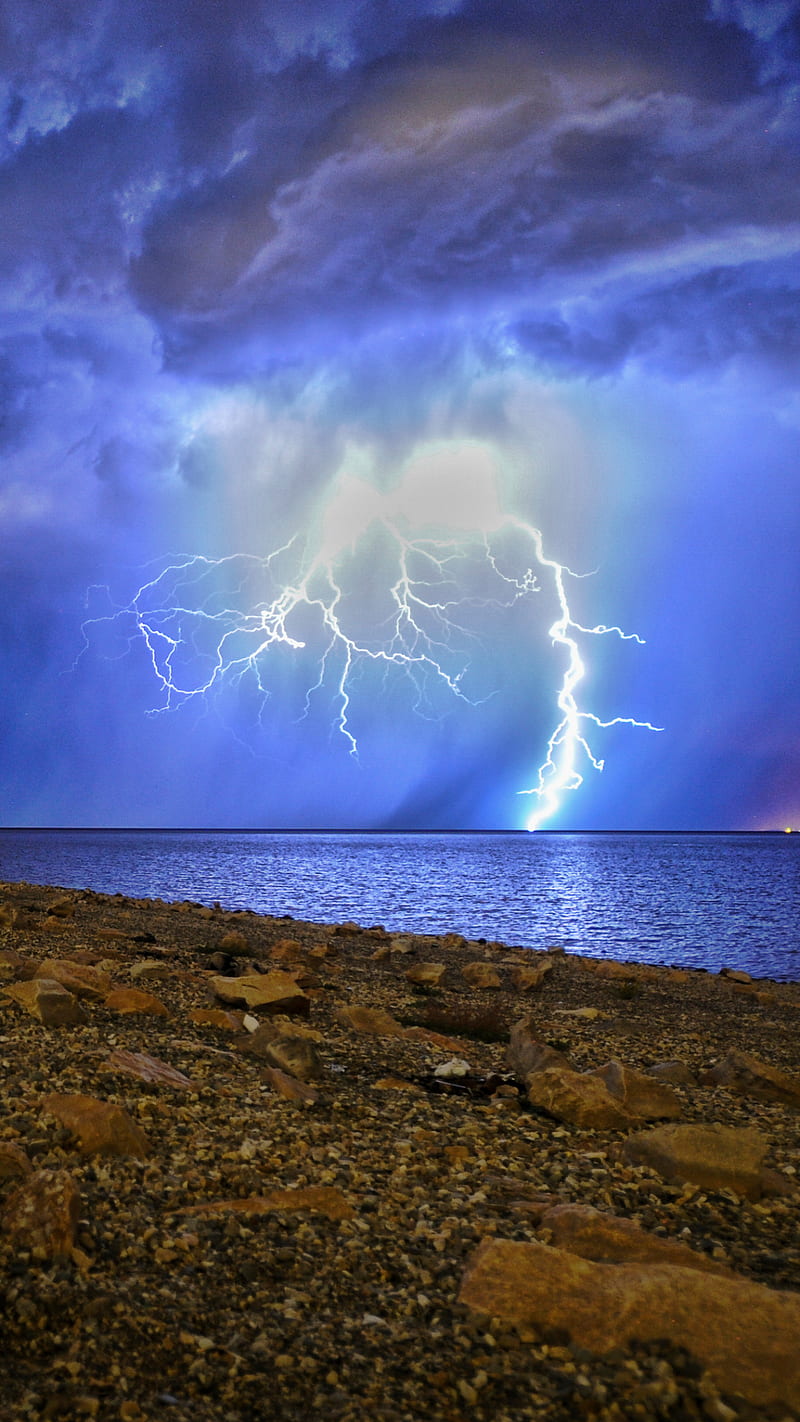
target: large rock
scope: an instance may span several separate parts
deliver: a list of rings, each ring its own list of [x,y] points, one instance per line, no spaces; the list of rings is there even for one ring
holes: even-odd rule
[[[282,1030],[268,1021],[258,1026],[255,1032],[240,1037],[235,1044],[241,1052],[262,1059],[271,1066],[301,1081],[318,1080],[324,1073],[324,1067],[317,1047],[311,1039]]]
[[[86,1023],[88,1018],[78,999],[55,979],[39,978],[7,985],[4,990],[9,997],[48,1027],[78,1025]]]
[[[111,988],[111,979],[109,974],[96,967],[67,959],[47,959],[38,966],[34,975],[35,979],[49,979],[58,982],[76,997],[97,1000],[103,999]]]
[[[632,1220],[616,1217],[588,1206],[564,1204],[546,1209],[540,1220],[540,1227],[550,1232],[549,1242],[583,1258],[606,1263],[668,1264],[731,1277],[732,1272],[726,1265],[693,1250],[679,1240],[661,1238],[643,1229]]]
[[[151,1147],[144,1133],[123,1107],[82,1094],[51,1094],[45,1098],[42,1104],[44,1110],[51,1115],[77,1137],[82,1154],[90,1155],[130,1156],[144,1160],[150,1153]]]
[[[244,1007],[251,1011],[263,1013],[282,1013],[308,1016],[311,1002],[292,975],[279,971],[265,974],[251,974],[236,978],[217,976],[210,978],[210,987],[217,998],[228,1005]]]
[[[723,1393],[740,1395],[756,1406],[800,1407],[800,1295],[772,1290],[746,1280],[720,1277],[679,1266],[594,1263],[544,1244],[485,1239],[470,1258],[462,1280],[458,1301],[481,1313],[546,1336],[552,1331],[567,1332],[575,1344],[599,1354],[626,1347],[633,1339],[642,1341],[666,1339],[696,1356]]]
[[[718,1125],[685,1124],[663,1126],[629,1137],[623,1148],[624,1157],[633,1164],[647,1166],[666,1179],[691,1182],[705,1189],[729,1189],[752,1200],[759,1199],[763,1191],[762,1163],[769,1146],[767,1138],[755,1128]]]
[[[103,1005],[108,1009],[121,1014],[163,1017],[170,1017],[169,1009],[158,997],[141,989],[130,987],[119,987],[111,991],[106,997]]]
[[[0,1226],[20,1248],[36,1251],[45,1258],[54,1260],[68,1258],[73,1250],[80,1217],[80,1196],[78,1188],[71,1175],[66,1172],[42,1170],[29,1175],[7,1200],[0,1219]]]
[[[500,976],[493,964],[479,961],[475,961],[462,966],[461,975],[470,988],[480,990],[499,989],[503,984]]]
[[[747,1053],[732,1050],[700,1078],[704,1085],[719,1085],[736,1093],[767,1101],[777,1102],[800,1109],[800,1079],[776,1068]]]
[[[506,1053],[506,1061],[511,1071],[523,1082],[527,1082],[530,1075],[552,1068],[572,1070],[572,1064],[564,1054],[552,1048],[537,1035],[533,1019],[529,1017],[516,1022],[511,1029],[509,1046]]]
[[[612,1060],[589,1074],[603,1083],[611,1095],[617,1099],[630,1114],[643,1120],[674,1119],[680,1116],[682,1110],[680,1100],[669,1085],[660,1083],[648,1075],[633,1069],[616,1060]]]
[[[446,964],[434,962],[418,962],[405,971],[405,978],[410,982],[417,985],[435,987],[439,985],[446,971]]]
[[[590,1129],[625,1129],[630,1127],[632,1118],[619,1101],[612,1097],[603,1083],[591,1074],[584,1074],[558,1067],[551,1067],[543,1071],[530,1074],[528,1078],[528,1100],[533,1106],[558,1120],[578,1127]]]
[[[514,986],[519,992],[528,992],[539,988],[552,970],[554,965],[552,959],[546,958],[540,962],[527,965],[516,965],[511,972],[511,979]]]

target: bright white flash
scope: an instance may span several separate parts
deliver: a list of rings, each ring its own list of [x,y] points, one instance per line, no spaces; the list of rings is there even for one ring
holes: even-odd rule
[[[545,554],[541,530],[500,508],[495,461],[484,445],[456,442],[425,447],[408,462],[394,488],[381,492],[357,455],[339,472],[307,537],[295,537],[265,556],[238,553],[217,559],[193,554],[172,558],[121,607],[83,623],[86,642],[104,626],[124,635],[124,646],[143,643],[162,696],[154,711],[167,711],[249,676],[266,702],[271,693],[270,671],[281,648],[297,656],[310,651],[314,668],[305,692],[305,715],[316,693],[333,692],[336,728],[357,757],[357,673],[369,664],[411,678],[417,710],[424,711],[428,683],[440,684],[461,701],[478,704],[463,688],[475,634],[468,620],[477,607],[501,613],[547,590],[559,609],[548,635],[564,659],[553,690],[556,721],[534,784],[520,792],[537,800],[526,827],[535,831],[560,810],[563,796],[582,785],[581,764],[603,769],[585,735],[588,725],[658,728],[629,716],[603,720],[578,704],[578,691],[586,673],[579,646],[585,638],[612,635],[641,643],[641,638],[605,624],[584,627],[571,614],[564,580],[577,575]],[[367,600],[371,614],[358,615]]]

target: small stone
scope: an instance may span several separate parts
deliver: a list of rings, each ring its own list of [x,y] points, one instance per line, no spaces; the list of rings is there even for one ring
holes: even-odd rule
[[[261,1196],[238,1199],[211,1201],[182,1209],[179,1213],[187,1215],[203,1215],[228,1212],[257,1215],[274,1212],[307,1210],[324,1215],[331,1220],[344,1220],[352,1218],[355,1212],[353,1207],[340,1190],[331,1186],[308,1186],[303,1187],[272,1190]]]
[[[275,1067],[265,1067],[263,1074],[265,1080],[277,1094],[286,1099],[304,1105],[312,1105],[319,1101],[319,1094],[317,1090],[304,1082]]]
[[[0,1141],[0,1180],[6,1180],[30,1174],[33,1168],[25,1151],[14,1142]]]

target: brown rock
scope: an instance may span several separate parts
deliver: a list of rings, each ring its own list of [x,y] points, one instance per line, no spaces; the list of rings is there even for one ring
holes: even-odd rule
[[[723,967],[720,971],[720,976],[734,983],[742,985],[750,985],[753,981],[752,976],[747,972],[728,967]]]
[[[80,1195],[72,1176],[65,1172],[42,1170],[29,1175],[7,1200],[0,1219],[0,1225],[19,1247],[36,1251],[48,1259],[68,1258],[74,1248],[80,1213]]]
[[[463,1042],[430,1029],[419,1026],[413,1026],[405,1029],[402,1034],[405,1039],[413,1041],[419,1041],[448,1053],[461,1053],[464,1046]]]
[[[149,1016],[170,1017],[169,1010],[163,1002],[154,995],[138,988],[121,987],[112,990],[106,998],[103,1005],[110,1010],[123,1014],[132,1014]]]
[[[730,1052],[701,1077],[702,1084],[722,1086],[736,1093],[761,1100],[778,1102],[796,1108],[800,1107],[800,1079],[778,1069],[747,1053],[735,1051]]]
[[[552,958],[547,958],[536,964],[515,966],[511,974],[511,979],[514,986],[519,992],[528,992],[540,987],[548,974],[552,971],[554,965]]]
[[[558,1067],[550,1067],[544,1071],[530,1074],[527,1080],[529,1101],[533,1106],[558,1120],[578,1127],[592,1129],[624,1129],[630,1126],[632,1117],[608,1091],[603,1082],[592,1075]]]
[[[174,1089],[196,1091],[197,1085],[182,1073],[156,1058],[143,1053],[115,1050],[107,1058],[105,1064],[109,1069],[123,1072],[149,1084],[170,1086]]]
[[[386,1076],[375,1081],[374,1085],[376,1089],[421,1094],[423,1089],[418,1084],[407,1079],[395,1076]]]
[[[5,994],[48,1027],[85,1024],[88,1018],[78,999],[54,979],[39,978],[25,982],[6,985]]]
[[[142,1159],[150,1154],[151,1148],[146,1136],[124,1108],[89,1096],[77,1094],[64,1095],[52,1094],[43,1099],[42,1108],[76,1136],[82,1152],[88,1155],[130,1156]]]
[[[319,1099],[319,1092],[305,1082],[277,1068],[267,1066],[263,1073],[265,1081],[283,1098],[305,1105],[315,1104]]]
[[[156,980],[168,978],[171,974],[172,970],[169,964],[161,959],[150,959],[138,960],[129,966],[129,975],[136,980],[145,979]]]
[[[308,1186],[304,1187],[271,1190],[262,1196],[239,1199],[212,1201],[199,1205],[184,1208],[180,1213],[190,1215],[230,1212],[256,1215],[279,1211],[309,1210],[323,1215],[332,1220],[351,1219],[355,1211],[341,1191],[332,1186]]]
[[[648,1070],[648,1074],[658,1080],[672,1085],[692,1087],[697,1085],[697,1080],[694,1074],[685,1062],[677,1059],[654,1063]]]
[[[215,995],[226,1004],[244,1007],[253,1012],[308,1015],[310,1008],[310,1000],[290,974],[277,971],[264,974],[250,974],[237,978],[215,976],[210,979],[210,986]]]
[[[693,1250],[679,1240],[661,1238],[644,1230],[632,1220],[615,1217],[587,1206],[564,1204],[548,1208],[541,1217],[540,1226],[550,1232],[550,1243],[588,1260],[609,1263],[669,1264],[729,1276],[733,1273],[727,1266]]]
[[[32,1165],[25,1151],[19,1146],[13,1142],[1,1141],[0,1146],[0,1180],[7,1180],[19,1176],[24,1176],[32,1173]]]
[[[623,1153],[626,1159],[632,1163],[649,1167],[666,1179],[687,1181],[708,1189],[730,1189],[752,1200],[760,1198],[763,1189],[761,1165],[770,1143],[756,1128],[718,1125],[683,1124],[663,1126],[630,1137],[625,1143]]]
[[[307,1081],[320,1078],[324,1073],[324,1067],[319,1053],[313,1041],[282,1030],[267,1022],[260,1025],[255,1032],[240,1037],[235,1044],[241,1052],[260,1058],[281,1071],[302,1081]]]
[[[720,1277],[674,1265],[598,1264],[542,1244],[485,1239],[471,1257],[462,1280],[459,1302],[514,1326],[531,1328],[541,1335],[566,1331],[575,1344],[599,1354],[626,1347],[633,1338],[642,1341],[665,1339],[698,1357],[721,1391],[738,1394],[755,1405],[800,1407],[800,1295],[776,1291],[743,1279]]]
[[[402,1024],[384,1009],[376,1009],[355,1005],[338,1008],[333,1016],[343,1025],[360,1033],[385,1037],[401,1037],[405,1034]]]
[[[612,1060],[589,1074],[605,1085],[610,1094],[616,1098],[630,1114],[643,1120],[664,1119],[675,1119],[681,1115],[682,1107],[679,1099],[669,1085],[659,1083],[646,1074],[628,1067],[616,1060]]]
[[[404,976],[409,982],[420,985],[435,987],[439,985],[446,970],[446,964],[433,962],[418,962],[407,969]]]
[[[232,930],[224,934],[219,943],[220,948],[233,956],[240,956],[247,955],[250,951],[250,945],[248,939],[240,931]]]
[[[98,968],[68,959],[46,959],[38,966],[34,975],[35,979],[49,979],[59,983],[76,997],[97,1000],[104,998],[111,988],[111,979],[109,975]]]
[[[241,1013],[228,1012],[222,1009],[194,1009],[189,1012],[189,1020],[197,1025],[208,1025],[224,1031],[240,1032],[242,1028],[243,1017]]]
[[[288,963],[297,963],[306,955],[302,944],[299,940],[290,938],[281,938],[276,941],[269,950],[270,957],[277,962]]]
[[[468,985],[474,989],[484,990],[501,988],[502,984],[501,978],[495,967],[490,963],[476,961],[464,965],[461,970],[461,975]]]
[[[522,1019],[511,1027],[510,1040],[506,1055],[507,1065],[522,1082],[526,1082],[530,1075],[545,1070],[550,1067],[572,1071],[572,1065],[566,1056],[547,1045],[536,1033],[533,1018]]]

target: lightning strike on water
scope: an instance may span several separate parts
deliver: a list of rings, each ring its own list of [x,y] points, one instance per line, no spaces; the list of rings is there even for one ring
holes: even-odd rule
[[[603,769],[584,732],[587,724],[661,729],[629,716],[604,720],[579,705],[576,695],[586,673],[578,638],[612,635],[642,644],[641,637],[602,623],[587,628],[571,614],[564,579],[580,576],[546,554],[539,528],[501,510],[493,470],[460,468],[457,487],[452,487],[452,450],[444,471],[429,454],[410,462],[396,489],[384,494],[352,468],[338,475],[316,524],[305,539],[296,536],[265,556],[237,553],[217,558],[196,554],[176,556],[139,587],[127,604],[83,623],[85,648],[101,626],[122,634],[124,650],[143,644],[162,698],[151,714],[168,711],[250,676],[265,706],[271,695],[269,668],[281,647],[297,657],[310,650],[315,670],[307,685],[301,719],[309,714],[314,696],[332,687],[336,727],[352,756],[358,758],[357,717],[353,707],[355,673],[366,663],[409,677],[415,692],[414,709],[425,716],[430,681],[474,706],[489,698],[469,696],[464,687],[476,634],[467,624],[470,610],[485,607],[501,613],[547,589],[556,602],[559,614],[548,630],[552,645],[564,650],[565,665],[554,696],[558,719],[533,785],[517,793],[538,799],[525,827],[535,831],[558,812],[564,795],[584,783],[578,761]],[[367,547],[384,549],[379,565],[390,569],[380,589],[382,608],[370,632],[353,630],[359,598],[357,555]]]

